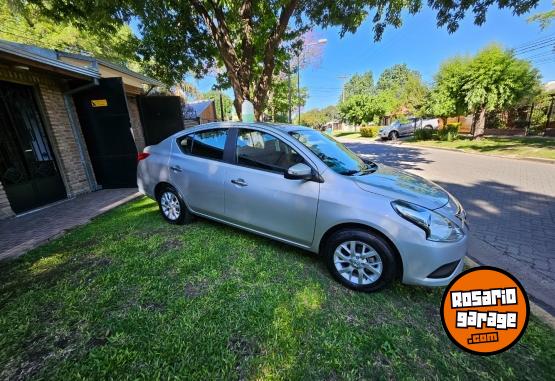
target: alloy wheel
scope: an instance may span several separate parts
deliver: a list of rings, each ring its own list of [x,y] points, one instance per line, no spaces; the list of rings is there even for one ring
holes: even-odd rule
[[[337,246],[334,252],[333,258],[335,267],[339,274],[348,281],[356,285],[368,285],[377,281],[380,277],[383,270],[383,266],[381,258],[377,251],[365,242],[359,241],[346,241]]]
[[[177,220],[180,216],[181,212],[181,208],[179,200],[175,194],[167,191],[163,193],[160,200],[162,211],[167,218],[173,221]]]

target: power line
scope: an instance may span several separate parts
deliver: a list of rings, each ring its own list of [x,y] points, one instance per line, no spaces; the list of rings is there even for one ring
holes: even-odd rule
[[[555,35],[555,33],[540,38],[536,40],[532,40],[517,46],[512,49],[515,50],[515,51],[524,49],[533,45],[544,42],[549,39],[553,38]]]
[[[553,38],[553,39],[537,45],[529,47],[524,50],[514,51],[516,55],[520,55],[527,54],[534,51],[546,48],[550,48],[555,46],[555,38]]]

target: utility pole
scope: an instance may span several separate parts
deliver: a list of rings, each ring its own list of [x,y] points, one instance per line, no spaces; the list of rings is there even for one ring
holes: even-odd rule
[[[223,99],[222,92],[221,88],[219,93],[220,103],[221,119],[223,122],[224,120],[224,114]]]
[[[298,111],[298,123],[300,126],[301,122],[301,106],[300,87],[300,54],[298,54],[297,57],[297,83]]]
[[[301,122],[301,107],[300,86],[300,56],[303,52],[299,52],[296,56],[297,56],[297,82],[298,110],[298,123],[300,126]],[[323,38],[325,39],[320,39],[317,41],[307,44],[304,45],[304,48],[307,48],[311,46],[318,45],[322,45],[327,43],[327,39]]]
[[[340,78],[342,82],[341,102],[344,102],[345,100],[345,91],[344,87],[345,85],[345,81],[350,77],[346,75],[341,75],[343,76],[338,76],[339,80]]]
[[[291,60],[289,60],[288,64],[289,68],[288,73],[288,99],[288,123],[291,124],[292,122],[292,101],[291,97],[292,93],[291,84]]]

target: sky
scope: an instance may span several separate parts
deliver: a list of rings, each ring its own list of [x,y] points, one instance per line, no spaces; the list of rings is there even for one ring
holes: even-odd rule
[[[348,34],[340,39],[338,28],[318,29],[314,31],[316,38],[324,38],[328,40],[323,47],[323,54],[318,62],[301,70],[301,85],[309,88],[309,98],[304,110],[336,104],[340,97],[343,81],[342,77],[372,70],[375,82],[384,69],[398,63],[405,63],[412,69],[419,70],[425,82],[430,83],[441,62],[450,57],[457,55],[473,54],[490,43],[496,42],[507,48],[518,47],[526,43],[555,35],[555,23],[542,31],[537,23],[530,23],[526,20],[532,14],[551,9],[551,0],[541,0],[538,6],[529,15],[515,16],[508,10],[489,9],[485,23],[481,26],[474,25],[472,17],[466,17],[456,32],[450,35],[446,29],[436,27],[435,12],[427,8],[415,16],[407,15],[403,20],[404,24],[399,29],[389,28],[385,30],[382,40],[376,43],[373,40],[372,24],[367,20],[354,34]],[[534,65],[540,70],[544,82],[555,80],[555,50],[551,56],[547,49],[529,52],[529,57],[540,56]],[[191,81],[202,91],[208,91],[214,82],[213,78],[208,77],[198,81]],[[548,56],[548,61],[541,55],[545,52]]]

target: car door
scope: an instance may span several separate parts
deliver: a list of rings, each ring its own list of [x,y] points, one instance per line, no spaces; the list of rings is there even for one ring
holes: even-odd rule
[[[412,134],[414,132],[415,120],[416,119],[409,119],[407,122],[403,123],[402,131],[402,135],[405,136]]]
[[[177,138],[171,152],[169,164],[171,182],[175,185],[189,207],[192,211],[220,218],[224,217],[224,188],[225,174],[228,165],[224,161],[224,149],[229,129],[223,128],[215,128],[213,129],[203,130],[181,136]]]
[[[230,222],[289,241],[308,246],[312,243],[319,196],[319,183],[313,181],[284,179],[284,172],[292,165],[306,161],[303,157],[281,139],[270,133],[255,129],[245,129],[234,130],[237,135],[234,150],[233,166],[229,168],[226,177],[225,209],[226,217]]]

